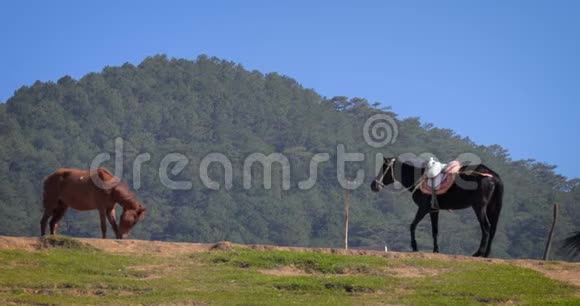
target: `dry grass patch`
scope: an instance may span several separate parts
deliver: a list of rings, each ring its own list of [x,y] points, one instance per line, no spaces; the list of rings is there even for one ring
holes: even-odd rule
[[[259,272],[263,274],[277,276],[301,276],[318,274],[320,273],[307,272],[302,269],[292,266],[281,266],[276,268],[270,269],[262,269],[256,270]]]

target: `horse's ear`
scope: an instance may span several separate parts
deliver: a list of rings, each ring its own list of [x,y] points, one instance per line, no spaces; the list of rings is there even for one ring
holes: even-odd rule
[[[384,157],[384,162],[387,163],[394,163],[396,160],[396,158],[394,157]]]

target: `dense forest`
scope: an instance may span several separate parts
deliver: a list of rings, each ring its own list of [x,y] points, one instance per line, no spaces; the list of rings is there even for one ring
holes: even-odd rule
[[[102,72],[87,74],[79,80],[66,76],[55,82],[39,82],[20,88],[0,109],[0,235],[38,236],[41,209],[42,179],[60,167],[87,168],[98,153],[113,152],[116,137],[123,138],[124,180],[134,187],[132,167],[135,156],[148,152],[152,158],[141,168],[141,182],[136,194],[148,209],[145,221],[139,224],[131,234],[136,238],[174,241],[211,242],[226,240],[241,243],[261,243],[298,246],[342,247],[345,191],[336,179],[336,153],[338,144],[343,144],[348,152],[363,152],[366,157],[364,162],[350,163],[347,169],[349,175],[360,169],[366,170],[365,184],[350,193],[351,213],[350,246],[381,249],[386,243],[391,250],[410,251],[409,225],[416,210],[409,193],[371,192],[369,185],[375,174],[374,156],[378,152],[390,157],[406,153],[420,154],[430,152],[443,161],[451,160],[463,153],[472,153],[501,175],[505,185],[504,205],[492,254],[496,257],[537,258],[541,256],[551,220],[553,203],[560,203],[560,217],[555,235],[554,258],[572,259],[558,248],[564,238],[580,228],[580,212],[575,203],[580,202],[580,179],[568,180],[554,172],[554,167],[534,160],[513,160],[507,151],[498,145],[482,146],[447,129],[440,129],[414,118],[401,119],[387,106],[389,101],[371,103],[361,98],[336,97],[325,98],[284,75],[245,70],[241,65],[202,55],[194,61],[156,56],[146,59],[138,65],[126,64],[120,67],[105,67]],[[472,209],[440,213],[440,248],[443,253],[472,254],[479,242],[480,230]],[[291,188],[282,188],[280,169],[275,167],[272,189],[266,189],[259,185],[259,170],[252,188],[243,188],[241,171],[244,158],[255,152],[266,154],[283,153],[291,162]],[[220,152],[232,160],[234,172],[232,188],[215,190],[204,187],[198,173],[200,161],[207,153]],[[396,143],[375,149],[364,142],[362,131],[366,119],[380,112],[395,118],[399,131]],[[171,190],[160,184],[159,163],[167,153],[181,153],[189,159],[187,167],[173,179],[191,180],[191,190]],[[98,213],[69,211],[61,224],[61,233],[74,236],[99,237]],[[308,166],[312,155],[322,152],[330,153],[330,161],[320,164],[317,184],[309,190],[296,189],[296,184],[308,176]],[[430,223],[427,217],[417,228],[419,247],[424,251],[431,251]],[[223,168],[214,164],[210,169],[210,177],[223,183]],[[114,168],[112,161],[105,166]]]

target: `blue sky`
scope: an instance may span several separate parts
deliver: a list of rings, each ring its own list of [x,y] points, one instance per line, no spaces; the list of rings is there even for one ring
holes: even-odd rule
[[[570,177],[580,177],[579,133],[580,125],[580,1],[288,1],[282,4],[275,1],[162,1],[101,1],[87,4],[80,1],[15,1],[0,3],[0,101],[5,101],[20,87],[37,81],[55,81],[65,74],[78,78],[87,73],[127,62],[138,63],[147,56],[163,53],[171,57],[194,59],[201,53],[241,63],[245,68],[284,74],[328,97],[337,95],[358,96],[389,105],[402,117],[416,116],[439,127],[448,128],[481,144],[498,144],[508,149],[513,159],[532,158],[558,166],[557,172]]]

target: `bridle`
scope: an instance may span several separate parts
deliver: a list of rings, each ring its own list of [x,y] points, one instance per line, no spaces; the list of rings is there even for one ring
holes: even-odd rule
[[[380,177],[381,178],[376,177],[374,181],[376,184],[380,186],[380,188],[384,188],[385,187],[385,183],[384,185],[383,180],[386,175],[389,171],[390,170],[391,171],[391,175],[394,181],[396,181],[396,179],[394,175],[394,164],[396,159],[394,158],[392,158],[389,162],[386,169],[385,170]]]
[[[386,186],[383,182],[383,180],[386,175],[389,171],[390,169],[391,175],[391,176],[394,182],[398,182],[401,186],[404,186],[400,181],[396,179],[394,171],[394,164],[397,158],[393,158],[388,162],[387,167],[380,177],[381,178],[376,177],[374,181],[376,184],[380,186],[380,188],[384,188]],[[400,192],[403,192],[408,191],[412,189],[411,193],[413,193],[417,190],[421,183],[421,182],[424,178],[422,175],[414,184],[408,187],[403,188]]]

